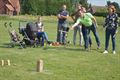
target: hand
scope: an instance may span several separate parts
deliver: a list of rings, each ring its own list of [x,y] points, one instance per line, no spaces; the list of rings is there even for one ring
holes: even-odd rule
[[[65,17],[63,15],[59,15],[61,16],[61,20],[62,19]]]

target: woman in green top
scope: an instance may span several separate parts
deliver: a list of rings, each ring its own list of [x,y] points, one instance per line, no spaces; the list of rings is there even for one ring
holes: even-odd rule
[[[85,26],[85,33],[87,34],[84,35],[85,41],[85,49],[88,49],[89,41],[89,37],[90,31],[91,29],[96,39],[96,41],[98,45],[99,48],[100,44],[100,43],[96,29],[97,25],[96,19],[94,17],[91,13],[83,13],[85,12],[81,10],[78,12],[80,17],[78,18],[76,22],[72,27],[71,29],[72,29],[77,25],[80,23],[80,25],[81,23],[84,28]],[[96,26],[96,27],[95,28],[95,26]]]

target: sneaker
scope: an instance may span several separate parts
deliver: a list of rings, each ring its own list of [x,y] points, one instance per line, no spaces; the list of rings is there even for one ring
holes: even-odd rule
[[[107,54],[108,52],[106,49],[103,53],[103,54]]]
[[[113,54],[116,54],[116,51],[113,51]]]

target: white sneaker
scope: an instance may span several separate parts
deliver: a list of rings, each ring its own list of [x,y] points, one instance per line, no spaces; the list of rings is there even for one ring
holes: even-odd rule
[[[103,53],[103,54],[107,54],[108,52],[106,49]]]
[[[116,54],[116,51],[113,51],[113,54]]]

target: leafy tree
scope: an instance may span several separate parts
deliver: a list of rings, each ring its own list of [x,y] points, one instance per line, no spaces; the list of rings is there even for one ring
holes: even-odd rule
[[[81,4],[85,5],[88,3],[86,1],[88,0],[82,0],[84,1],[80,0],[20,0],[21,6],[21,8],[22,14],[26,14],[41,15],[56,15],[57,14],[59,9],[60,9],[63,4],[66,4],[67,6],[68,12],[69,10],[71,14],[72,10],[72,4],[73,6],[75,2],[75,4],[80,2],[80,1],[84,2]]]
[[[89,0],[80,0],[79,3],[87,9],[88,9],[88,2],[87,1]]]

